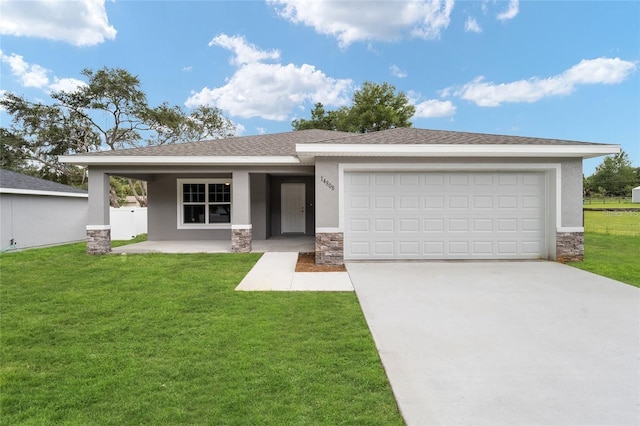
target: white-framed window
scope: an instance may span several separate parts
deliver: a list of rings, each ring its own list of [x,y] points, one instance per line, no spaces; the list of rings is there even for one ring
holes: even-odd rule
[[[199,228],[229,228],[231,223],[231,179],[177,179],[178,191],[178,228],[182,229]]]

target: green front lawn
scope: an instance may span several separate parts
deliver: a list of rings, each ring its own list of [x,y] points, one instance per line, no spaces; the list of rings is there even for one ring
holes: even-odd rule
[[[585,253],[583,262],[576,262],[568,263],[572,266],[630,284],[640,288],[640,212],[618,212],[584,211],[585,239]]]
[[[585,232],[585,253],[583,262],[571,262],[569,265],[623,282],[640,287],[640,237],[617,235],[610,235],[591,232]]]
[[[355,293],[269,292],[234,292],[235,287],[260,256],[255,254],[134,255],[86,256],[83,243],[67,246],[7,253],[0,255],[1,280],[0,293],[0,411],[2,424],[117,424],[332,425],[336,424],[389,425],[403,424]]]
[[[584,211],[584,222],[585,232],[590,233],[612,235],[631,236],[640,237],[640,212],[630,211]]]

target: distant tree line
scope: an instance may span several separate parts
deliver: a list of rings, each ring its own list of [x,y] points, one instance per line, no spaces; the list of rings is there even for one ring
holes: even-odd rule
[[[622,151],[620,153],[604,158],[603,162],[596,167],[595,171],[591,176],[583,178],[584,196],[590,196],[598,195],[601,196],[630,196],[633,188],[640,186],[640,167],[633,167],[626,152]]]

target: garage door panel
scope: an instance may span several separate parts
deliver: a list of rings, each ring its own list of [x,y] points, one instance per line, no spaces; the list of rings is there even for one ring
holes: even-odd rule
[[[382,210],[384,209],[389,210],[393,210],[394,208],[394,197],[392,196],[375,196],[373,205],[375,209]]]
[[[460,185],[468,186],[469,184],[469,175],[465,173],[453,173],[448,176],[449,178],[449,185],[453,186]]]
[[[419,241],[400,241],[398,244],[399,253],[404,256],[417,257],[420,255],[420,245]]]
[[[374,244],[374,255],[377,256],[384,257],[388,258],[395,255],[396,250],[395,249],[395,245],[393,241],[375,241]]]
[[[531,172],[455,172],[395,173],[387,172],[371,173],[347,173],[345,192],[345,259],[448,259],[535,258],[546,257],[545,186],[546,180],[543,173]]]
[[[441,258],[445,255],[444,246],[444,241],[428,241],[423,243],[423,252],[426,258],[434,258],[432,257]]]
[[[469,255],[469,242],[465,241],[448,241],[448,253],[453,256],[466,257]]]
[[[366,219],[353,219],[352,221],[351,219],[349,229],[354,232],[361,232],[368,233],[370,230],[370,220]]]
[[[440,210],[444,209],[445,202],[445,198],[442,196],[426,196],[422,199],[424,199],[424,205],[425,209]]]
[[[429,187],[430,186],[440,187],[444,185],[444,174],[442,173],[428,173],[430,174],[425,174],[423,177],[425,186]]]
[[[394,231],[394,219],[375,219],[374,222],[374,231],[377,233],[393,233]]]
[[[423,223],[424,223],[424,231],[428,233],[440,233],[444,231],[444,219],[425,219]]]
[[[420,222],[417,218],[415,219],[401,219],[397,222],[399,222],[399,231],[402,232],[420,232]]]
[[[484,173],[486,174],[474,174],[473,177],[473,182],[474,186],[479,187],[488,187],[493,186],[494,182],[494,176],[491,174]]]
[[[420,185],[420,175],[417,173],[404,173],[400,175],[400,185],[404,187],[415,187]]]
[[[492,209],[494,205],[494,201],[492,196],[473,196],[472,200],[472,205],[474,209],[485,210],[490,210]]]
[[[466,219],[450,219],[448,222],[448,228],[449,232],[469,232],[468,219],[464,218]]]
[[[482,255],[490,256],[494,253],[493,245],[494,245],[492,241],[473,241],[472,248],[474,255],[484,256]]]
[[[389,173],[378,173],[374,174],[374,181],[375,185],[380,187],[389,186],[393,186],[394,182],[394,175]]]
[[[472,220],[472,232],[481,233],[492,232],[494,228],[493,219],[491,218],[476,218]]]

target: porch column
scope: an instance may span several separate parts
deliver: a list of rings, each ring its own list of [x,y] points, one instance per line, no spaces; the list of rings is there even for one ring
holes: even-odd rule
[[[231,218],[231,236],[232,242],[231,247],[233,252],[250,252],[252,248],[252,232],[250,202],[250,181],[248,171],[234,171],[232,174],[232,184],[231,203],[232,207]]]
[[[90,167],[88,171],[88,188],[89,195],[88,200],[89,204],[88,209],[88,223],[86,228],[87,236],[87,254],[105,254],[111,251],[109,196],[110,186],[109,179],[109,175],[100,170],[93,169]]]
[[[318,157],[316,161],[315,192],[316,196],[315,205],[316,228],[315,249],[315,260],[317,265],[344,265],[344,235],[343,230],[340,226],[339,211],[339,184],[340,180],[338,164],[335,160]]]

